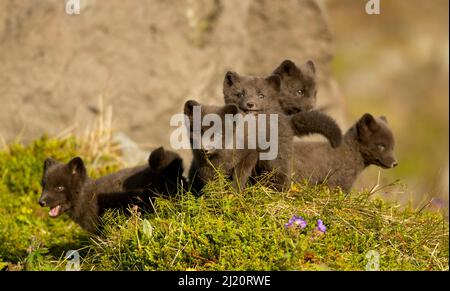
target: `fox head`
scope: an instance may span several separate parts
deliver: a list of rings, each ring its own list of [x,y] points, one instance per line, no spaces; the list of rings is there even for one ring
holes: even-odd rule
[[[199,145],[202,153],[208,155],[212,155],[218,152],[218,150],[224,148],[225,134],[225,126],[226,122],[225,115],[234,115],[240,112],[235,104],[230,104],[223,106],[202,105],[194,100],[188,100],[184,106],[184,113],[188,119],[188,123],[190,142],[192,147],[195,148],[195,145]],[[194,120],[195,116],[194,111],[199,109],[199,120]],[[198,126],[194,126],[194,122],[201,122]],[[216,145],[218,144],[222,145],[219,147]],[[206,136],[211,138],[203,138]]]
[[[389,128],[387,123],[387,119],[383,116],[376,118],[367,112],[360,118],[356,124],[357,138],[361,155],[362,155],[367,166],[373,164],[385,168],[392,168],[397,166],[398,164],[394,154],[394,138],[392,132]]]
[[[75,200],[76,200],[84,184],[88,178],[85,166],[81,158],[75,157],[66,164],[57,161],[51,158],[47,158],[44,162],[44,169],[42,181],[42,186],[43,190],[38,203],[43,207],[49,207],[50,209],[49,215],[52,217],[57,217],[63,213],[71,209]]]
[[[182,177],[183,171],[184,170],[183,163],[181,156],[174,152],[165,150],[163,147],[159,147],[151,152],[148,161],[150,168],[155,175],[155,176],[162,175],[170,177],[174,179],[178,179]]]
[[[241,76],[234,72],[227,72],[224,79],[223,90],[225,102],[227,104],[236,104],[239,108],[241,110],[246,113],[263,113],[267,111],[275,112],[281,109],[279,100],[281,81],[279,76],[273,75],[265,78],[255,77]]]
[[[316,71],[314,62],[310,60],[301,66],[299,67],[293,62],[290,60],[285,60],[274,70],[273,74],[278,75],[281,79],[281,91],[282,95],[280,98],[280,103],[284,111],[288,114],[294,114],[303,111],[308,111],[314,108],[316,104],[317,87],[316,84]]]

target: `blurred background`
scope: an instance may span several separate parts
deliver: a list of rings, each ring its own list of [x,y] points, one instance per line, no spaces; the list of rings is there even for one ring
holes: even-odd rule
[[[318,107],[325,107],[345,130],[366,112],[387,116],[396,138],[396,151],[400,165],[392,170],[381,170],[372,166],[359,180],[355,188],[370,188],[376,184],[380,174],[380,185],[387,185],[397,180],[402,184],[380,190],[385,197],[405,203],[411,201],[420,207],[434,197],[437,207],[448,207],[448,64],[448,1],[394,0],[381,0],[381,15],[369,15],[365,13],[366,0],[199,0],[171,1],[155,0],[109,1],[81,0],[80,15],[70,15],[65,12],[66,1],[58,0],[26,1],[0,0],[0,138],[5,145],[15,141],[27,143],[46,133],[53,137],[82,132],[101,116],[107,113],[115,132],[135,142],[145,154],[161,144],[169,148],[170,116],[181,111],[185,100],[194,98],[207,103],[222,103],[222,82],[225,72],[231,69],[244,74],[267,75],[285,58],[300,64],[311,58],[316,62],[319,81]],[[181,151],[188,165],[190,158],[190,151]]]
[[[362,1],[340,0],[327,1],[331,30],[334,37],[335,54],[332,64],[332,71],[338,82],[344,96],[347,115],[349,120],[355,120],[366,111],[379,115],[386,115],[395,134],[396,142],[396,151],[399,161],[399,166],[393,170],[381,171],[382,183],[387,184],[398,179],[407,185],[406,189],[392,198],[405,202],[411,200],[422,205],[435,197],[443,201],[435,200],[437,204],[443,203],[448,206],[448,154],[449,80],[448,1],[403,1],[399,0],[381,1],[381,14],[368,16],[361,8]],[[358,186],[368,185],[376,181],[379,169],[372,167],[359,180]]]

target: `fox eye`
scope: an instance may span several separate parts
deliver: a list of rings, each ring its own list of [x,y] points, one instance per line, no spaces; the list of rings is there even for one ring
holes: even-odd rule
[[[57,186],[59,187],[55,187],[55,191],[57,192],[61,192],[64,191],[65,188],[62,186]]]
[[[235,95],[239,98],[240,98],[244,97],[245,93],[245,91],[243,91],[238,93]]]
[[[377,145],[378,150],[381,152],[385,150],[385,146],[383,145]]]
[[[258,98],[263,99],[265,98],[265,95],[261,93],[259,95],[258,93]]]
[[[305,94],[305,91],[302,89],[301,89],[297,91],[297,95],[302,96],[306,95]]]

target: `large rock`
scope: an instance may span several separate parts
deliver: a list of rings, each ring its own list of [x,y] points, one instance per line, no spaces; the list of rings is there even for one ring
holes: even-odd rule
[[[288,58],[300,63],[312,58],[316,63],[319,73],[319,107],[330,103],[337,111],[332,115],[340,119],[339,95],[330,74],[330,62],[332,58],[332,39],[322,6],[315,0],[210,0],[170,1],[163,0],[135,1],[110,0],[106,1],[83,0],[80,15],[66,15],[64,2],[59,0],[33,1],[2,0],[0,4],[0,134],[8,143],[20,136],[25,143],[45,133],[55,135],[76,123],[81,131],[94,120],[99,110],[97,103],[100,95],[104,96],[104,102],[113,106],[113,124],[116,129],[124,132],[134,140],[150,148],[161,145],[169,146],[170,127],[169,120],[172,115],[181,112],[184,101],[191,98],[210,103],[222,103],[222,81],[225,71],[231,69],[244,74],[266,75],[284,59]]]

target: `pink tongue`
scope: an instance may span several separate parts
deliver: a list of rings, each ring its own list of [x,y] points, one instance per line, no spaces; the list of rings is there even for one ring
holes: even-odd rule
[[[50,212],[49,210],[49,214],[51,217],[55,217],[59,215],[61,207],[62,206],[58,205],[55,207],[51,208]]]

